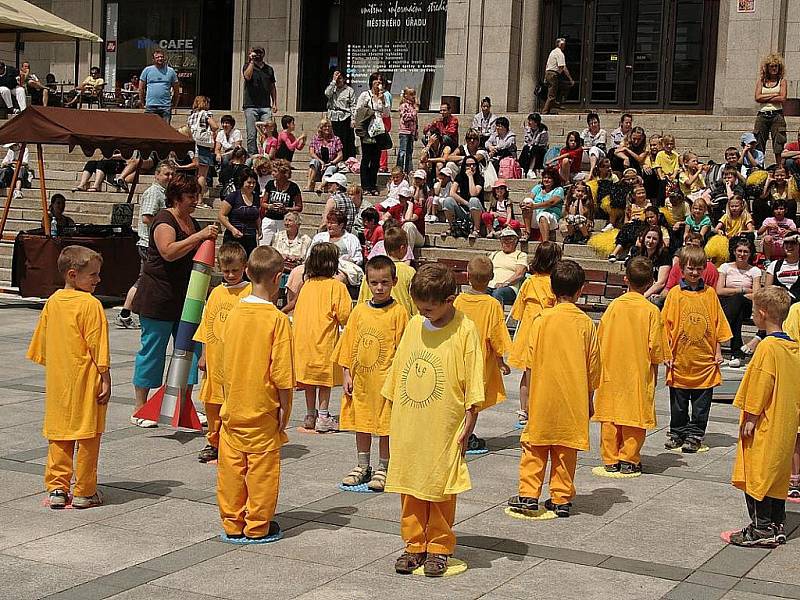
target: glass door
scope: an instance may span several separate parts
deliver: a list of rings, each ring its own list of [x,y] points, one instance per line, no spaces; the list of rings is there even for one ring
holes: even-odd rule
[[[628,45],[624,67],[626,106],[649,105],[660,105],[662,101],[664,70],[663,39],[664,35],[664,0],[640,0],[637,7],[638,11],[630,29],[633,34]]]

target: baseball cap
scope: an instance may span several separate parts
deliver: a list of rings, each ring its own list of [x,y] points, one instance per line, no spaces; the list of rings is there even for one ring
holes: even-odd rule
[[[508,237],[514,237],[519,238],[519,234],[513,229],[509,227],[505,227],[498,235],[499,238]]]
[[[404,180],[398,186],[395,192],[398,197],[408,198],[413,197],[414,191],[412,187],[408,182]]]
[[[341,173],[335,173],[327,177],[323,177],[323,183],[334,183],[338,184],[341,188],[346,188],[348,184],[347,179],[345,175]]]
[[[741,135],[741,144],[744,145],[748,145],[752,143],[757,141],[757,139],[755,135],[751,132],[747,132]]]
[[[419,169],[413,172],[413,178],[426,179],[427,175],[426,171],[422,169]]]

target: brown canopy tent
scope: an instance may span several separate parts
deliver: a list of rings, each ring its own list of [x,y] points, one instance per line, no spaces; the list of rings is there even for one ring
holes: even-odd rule
[[[0,144],[17,143],[22,145],[20,157],[28,144],[36,144],[38,159],[38,175],[45,233],[50,235],[47,213],[47,197],[42,148],[43,144],[68,146],[71,152],[78,145],[86,156],[91,156],[98,148],[105,157],[111,157],[117,150],[126,158],[130,158],[138,149],[140,158],[149,156],[153,152],[165,159],[172,150],[181,156],[194,149],[194,140],[179,133],[159,117],[151,114],[103,111],[87,111],[50,107],[31,106],[0,128]],[[0,238],[3,233],[11,205],[12,197],[21,166],[18,161],[0,222]],[[132,201],[136,180],[128,194],[128,202]]]

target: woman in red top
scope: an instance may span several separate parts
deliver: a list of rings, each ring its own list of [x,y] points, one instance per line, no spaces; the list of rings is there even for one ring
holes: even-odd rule
[[[572,131],[567,134],[565,146],[561,150],[559,155],[546,163],[546,166],[554,166],[558,169],[563,181],[567,183],[571,181],[573,176],[581,171],[581,167],[584,149],[582,140],[578,131]]]

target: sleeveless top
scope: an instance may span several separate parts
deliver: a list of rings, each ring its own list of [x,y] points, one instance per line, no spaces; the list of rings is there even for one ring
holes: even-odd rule
[[[770,102],[762,105],[758,112],[766,112],[782,110],[783,106],[781,102]],[[761,94],[772,94],[780,90],[781,80],[779,80],[775,86],[766,86],[762,81],[761,90]]]

